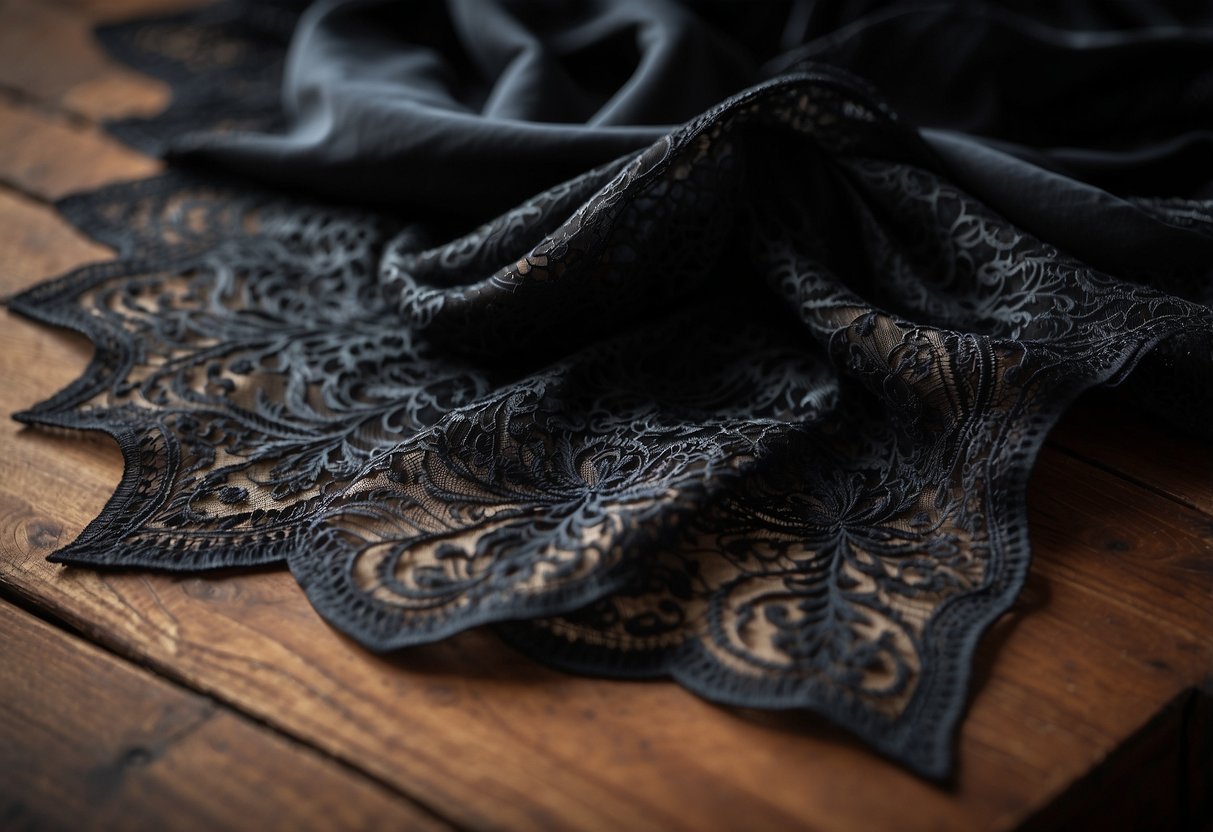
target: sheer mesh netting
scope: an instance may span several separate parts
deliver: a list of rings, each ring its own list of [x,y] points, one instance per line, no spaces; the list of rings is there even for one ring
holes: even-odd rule
[[[814,709],[920,773],[945,775],[977,637],[1014,601],[1030,558],[1023,496],[1031,464],[1052,422],[1082,389],[1119,381],[1153,346],[1182,335],[1160,366],[1192,375],[1208,367],[1213,322],[1202,273],[1109,277],[1019,229],[955,186],[917,136],[860,83],[842,74],[806,66],[724,102],[643,152],[589,172],[460,237],[381,212],[324,203],[177,166],[164,176],[67,199],[61,209],[78,227],[119,250],[119,258],[35,287],[9,302],[18,313],[83,332],[97,345],[94,361],[75,385],[17,417],[32,424],[105,431],[121,443],[127,470],[100,518],[52,559],[66,564],[192,570],[286,562],[321,615],[369,648],[391,650],[488,624],[529,655],[577,671],[624,677],[670,676],[707,698],[736,706]],[[271,101],[289,27],[273,11],[259,23],[220,14],[122,26],[104,35],[118,55],[177,84],[177,102],[164,118],[120,125],[119,133],[154,148],[160,135],[278,120]],[[1177,226],[1211,229],[1208,201],[1141,199],[1141,209]],[[245,110],[216,109],[215,75],[240,78]]]

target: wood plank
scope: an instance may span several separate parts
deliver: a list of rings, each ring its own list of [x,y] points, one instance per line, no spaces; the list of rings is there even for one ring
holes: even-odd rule
[[[43,556],[69,540],[100,506],[119,474],[116,456],[74,439],[18,430],[7,420],[0,428],[0,576],[13,590],[101,642],[354,765],[466,825],[664,828],[782,827],[795,823],[822,829],[871,828],[1006,829],[1036,815],[1203,679],[1213,665],[1213,623],[1205,611],[1213,591],[1209,524],[1204,516],[1059,452],[1046,451],[1031,492],[1037,561],[1024,598],[987,640],[979,657],[976,694],[960,740],[960,778],[952,791],[921,782],[817,721],[738,714],[708,705],[669,683],[631,684],[565,676],[515,656],[483,632],[389,657],[373,656],[322,624],[289,576],[276,571],[202,578],[65,569],[45,563]],[[0,410],[12,410],[53,392],[82,369],[85,357],[66,350],[49,362],[46,331],[13,318],[0,325]],[[40,211],[10,198],[0,226],[44,225]]]
[[[1195,693],[1181,698],[1161,711],[1147,727],[1117,748],[1114,754],[1068,790],[1065,799],[1057,801],[1029,820],[1020,831],[1047,830],[1095,829],[1107,832],[1118,830],[1197,829],[1200,818],[1208,816],[1204,793],[1196,793],[1184,782],[1191,770],[1191,762],[1185,754],[1185,738],[1198,730],[1194,718],[1197,707],[1213,701],[1208,697]],[[1206,743],[1201,750],[1206,761],[1213,748]],[[1203,760],[1200,764],[1207,776],[1209,766]]]
[[[91,34],[92,20],[71,6],[40,0],[0,0],[0,87],[21,93],[45,104],[63,108],[95,120],[155,113],[168,102],[169,92],[163,83],[120,66],[108,59]]]
[[[65,223],[54,210],[10,189],[0,187],[0,296],[5,296],[45,278],[55,276],[83,264],[113,258],[112,250],[94,243]]]
[[[378,828],[435,829],[448,828],[389,791],[195,694],[188,693],[61,631],[8,604],[0,603],[0,755],[0,826],[9,829],[236,829],[279,828],[324,830]]]
[[[10,96],[0,95],[0,156],[0,180],[25,193],[47,200],[55,200],[74,191],[93,188],[115,181],[142,178],[153,175],[162,168],[159,162],[125,147],[89,126],[78,123],[62,115],[39,110]]]
[[[1085,396],[1077,405],[1072,416],[1060,424],[1050,437],[1050,442],[1061,448],[1213,516],[1213,446],[1198,442],[1117,401],[1110,394]]]

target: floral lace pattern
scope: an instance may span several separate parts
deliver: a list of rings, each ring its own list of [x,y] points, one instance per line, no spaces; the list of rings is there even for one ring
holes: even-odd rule
[[[110,432],[123,447],[125,478],[100,517],[53,559],[70,564],[188,570],[286,562],[321,615],[370,648],[389,650],[489,624],[530,655],[573,670],[625,677],[670,676],[707,698],[743,707],[812,708],[924,775],[946,775],[976,639],[1015,599],[1029,564],[1024,492],[1034,453],[1066,403],[1088,386],[1118,381],[1156,344],[1180,335],[1206,360],[1213,342],[1213,311],[1199,302],[1098,272],[1011,224],[950,183],[914,133],[858,82],[829,70],[790,73],[725,102],[643,152],[587,173],[448,243],[418,224],[182,171],[69,199],[61,208],[77,226],[119,249],[120,258],[35,287],[9,302],[18,313],[88,334],[98,351],[80,381],[17,417],[30,423]],[[242,29],[221,21],[194,56],[155,24],[114,31],[136,65],[240,62]],[[1210,203],[1153,201],[1148,210],[1210,233]],[[155,129],[177,131],[207,108],[185,97]],[[246,76],[276,72],[270,60]]]

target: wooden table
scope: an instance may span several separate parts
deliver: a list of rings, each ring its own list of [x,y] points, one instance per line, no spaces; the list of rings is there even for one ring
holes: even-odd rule
[[[43,559],[82,530],[120,479],[120,456],[110,440],[32,430],[0,420],[0,828],[418,828],[952,829],[1067,828],[1082,818],[1094,828],[1163,828],[1195,821],[1209,809],[1213,748],[1213,453],[1148,425],[1104,402],[1085,402],[1058,429],[1042,454],[1030,491],[1036,559],[1023,597],[982,643],[970,712],[962,725],[957,782],[945,788],[919,780],[812,717],[776,718],[715,708],[669,683],[622,683],[567,676],[530,663],[482,632],[390,657],[373,656],[323,624],[284,570],[196,577],[60,568]],[[0,0],[0,290],[6,294],[110,252],[85,240],[57,217],[49,202],[71,191],[154,173],[159,164],[121,146],[97,129],[99,119],[163,107],[166,89],[105,59],[87,35],[94,22],[165,5],[147,0]],[[0,412],[5,416],[55,392],[78,375],[91,353],[85,341],[5,314],[0,329]]]

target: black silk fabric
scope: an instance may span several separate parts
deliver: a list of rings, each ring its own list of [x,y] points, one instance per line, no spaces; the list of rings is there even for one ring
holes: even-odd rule
[[[977,639],[1014,602],[1030,563],[1024,496],[1033,460],[1053,422],[1084,389],[1110,384],[1180,430],[1208,437],[1213,356],[1213,29],[1204,6],[825,3],[370,1],[312,4],[230,2],[182,16],[117,25],[100,33],[113,54],[173,85],[174,103],[163,115],[112,124],[116,135],[170,159],[166,175],[65,199],[64,216],[120,253],[118,260],[82,269],[9,299],[14,311],[88,334],[98,351],[75,385],[16,417],[35,424],[109,432],[122,446],[127,471],[105,512],[54,560],[80,566],[196,570],[287,563],[321,616],[371,649],[392,651],[486,625],[529,655],[573,671],[628,678],[668,677],[725,706],[815,710],[924,776],[947,776]]]

